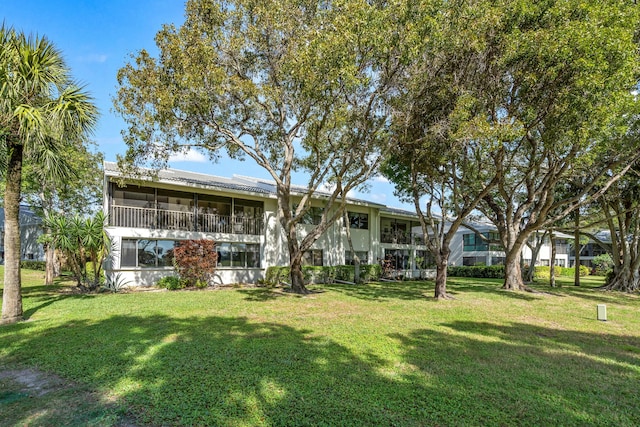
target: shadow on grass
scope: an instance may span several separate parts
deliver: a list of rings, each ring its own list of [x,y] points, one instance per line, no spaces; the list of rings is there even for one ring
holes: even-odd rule
[[[434,293],[434,281],[400,281],[398,282],[376,282],[357,285],[333,284],[323,286],[323,288],[328,289],[361,299],[384,302],[391,300],[404,300],[433,299]],[[508,298],[529,301],[535,300],[539,297],[529,293],[508,291],[501,289],[502,284],[495,279],[455,278],[449,278],[447,285],[447,292],[455,297],[460,297],[464,294],[487,294],[498,295]]]
[[[256,323],[244,318],[174,318],[162,315],[144,316],[117,316],[97,322],[87,320],[66,323],[43,331],[26,322],[0,331],[0,347],[7,362],[37,365],[118,396],[139,423],[154,425],[355,425],[359,426],[484,425],[588,425],[638,425],[640,417],[635,398],[640,375],[638,371],[638,339],[564,331],[518,324],[507,326],[459,321],[433,328],[392,335],[402,359],[388,361],[375,352],[357,353],[320,333],[276,323]]]
[[[382,302],[390,300],[409,300],[424,299],[433,295],[433,282],[425,281],[399,281],[397,282],[375,282],[353,285],[336,283],[332,284],[322,285],[323,288],[342,293],[360,299],[378,301]]]
[[[434,379],[433,387],[439,391],[431,396],[431,404],[444,408],[452,408],[452,414],[465,413],[465,424],[478,425],[606,425],[634,426],[640,425],[640,410],[632,396],[637,393],[636,387],[640,380],[640,340],[635,337],[567,331],[518,323],[504,326],[489,323],[460,321],[442,325],[442,330],[425,329],[392,336],[400,345],[407,363],[417,368],[416,379],[426,376]]]
[[[38,304],[26,310],[24,310],[23,315],[25,320],[29,320],[36,312],[45,308],[57,302],[62,301],[66,299],[89,299],[95,296],[91,294],[66,294],[62,293],[58,294],[52,293],[50,289],[44,296],[37,296],[32,300]]]
[[[602,282],[592,282],[579,286],[574,286],[573,283],[569,284],[563,283],[561,286],[551,287],[543,282],[534,282],[532,285],[533,288],[542,292],[546,292],[563,296],[569,296],[579,298],[597,303],[612,303],[620,305],[629,305],[636,304],[639,298],[637,294],[626,294],[621,292],[605,290],[601,288]]]

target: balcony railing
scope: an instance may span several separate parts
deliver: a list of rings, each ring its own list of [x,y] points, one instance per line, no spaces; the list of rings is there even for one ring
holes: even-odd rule
[[[263,218],[256,218],[209,214],[196,214],[192,212],[174,211],[157,209],[121,206],[112,206],[109,222],[111,226],[156,229],[210,232],[219,233],[261,235],[263,232]]]
[[[397,231],[385,232],[381,232],[381,243],[406,244],[423,245],[425,244],[424,239],[422,234],[414,233],[410,233],[398,230]]]

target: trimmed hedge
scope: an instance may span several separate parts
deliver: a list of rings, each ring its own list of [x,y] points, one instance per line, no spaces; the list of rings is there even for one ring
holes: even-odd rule
[[[382,275],[382,266],[379,264],[364,264],[360,266],[360,277],[363,282],[368,282],[375,281],[379,280]]]
[[[24,260],[20,261],[20,268],[25,269],[43,271],[45,271],[46,267],[46,262],[44,261],[28,260]]]
[[[305,283],[322,284],[328,284],[334,281],[336,272],[334,267],[316,266],[303,266],[302,270]]]
[[[449,266],[447,269],[447,275],[451,277],[462,277],[485,278],[505,278],[505,269],[504,265],[496,265],[494,266]]]
[[[550,279],[550,266],[535,266],[535,278],[544,279]],[[575,268],[559,267],[555,267],[556,276],[574,277],[575,273]],[[580,276],[586,276],[590,274],[590,269],[586,266],[580,264]]]
[[[354,282],[355,272],[355,267],[352,265],[341,265],[339,266],[303,266],[302,270],[305,283],[310,284],[326,284],[333,283],[335,279],[345,281]],[[290,267],[286,266],[273,266],[267,268],[264,282],[268,285],[274,286],[282,282],[290,282]],[[378,280],[381,276],[382,272],[382,267],[378,264],[364,264],[360,266],[360,280],[365,282]]]

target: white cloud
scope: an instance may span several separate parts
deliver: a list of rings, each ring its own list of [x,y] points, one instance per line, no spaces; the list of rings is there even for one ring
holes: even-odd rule
[[[367,198],[373,202],[384,204],[386,202],[387,198],[387,194],[383,193],[378,193],[376,194],[369,194],[368,193]]]
[[[318,188],[318,191],[327,192],[327,193],[331,193],[335,190],[336,186],[334,184],[330,184],[324,183],[325,184],[321,184]],[[347,197],[350,198],[356,198],[357,196],[357,192],[352,189],[352,190],[348,191],[347,193]]]
[[[189,152],[183,153],[177,153],[170,156],[169,161],[172,162],[183,162],[204,163],[209,160],[203,154],[190,148]]]
[[[370,179],[374,182],[379,183],[389,183],[390,181],[385,177],[381,175],[377,175]]]

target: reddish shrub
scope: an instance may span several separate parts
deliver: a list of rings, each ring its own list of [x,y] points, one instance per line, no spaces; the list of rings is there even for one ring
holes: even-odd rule
[[[178,273],[181,279],[186,280],[189,286],[206,287],[215,270],[217,259],[217,253],[215,247],[215,242],[211,240],[202,239],[198,240],[187,240],[179,242],[174,249],[174,262]]]

